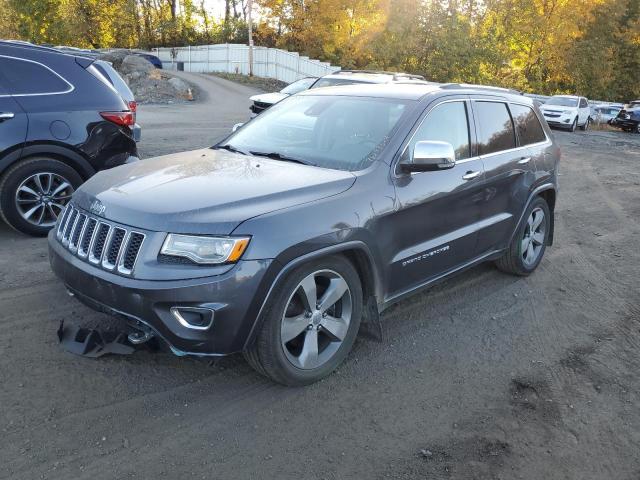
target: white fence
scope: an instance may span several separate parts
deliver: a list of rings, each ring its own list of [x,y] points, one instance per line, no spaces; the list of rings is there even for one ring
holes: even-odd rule
[[[249,70],[248,54],[249,46],[241,44],[218,44],[214,45],[193,46],[174,48],[158,48],[153,52],[159,57],[163,64],[163,68],[177,70],[179,61],[186,72],[222,72],[248,74]],[[333,66],[328,63],[310,59],[297,53],[273,48],[261,47],[253,47],[253,73],[257,76],[277,79],[289,83],[304,77],[317,77],[337,71],[340,67]]]

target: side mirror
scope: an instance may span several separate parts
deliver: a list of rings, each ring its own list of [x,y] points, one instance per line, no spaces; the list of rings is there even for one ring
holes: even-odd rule
[[[244,123],[236,123],[232,128],[232,132],[234,132],[238,130],[238,129],[244,125]]]
[[[408,173],[415,172],[434,171],[452,168],[455,164],[455,152],[452,145],[447,142],[437,141],[420,141],[415,144],[410,160],[400,163],[401,170]]]

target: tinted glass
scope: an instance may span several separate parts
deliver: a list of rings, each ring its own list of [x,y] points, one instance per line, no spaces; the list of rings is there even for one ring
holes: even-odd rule
[[[491,102],[477,102],[474,106],[476,113],[479,126],[479,135],[478,142],[480,155],[488,154],[505,150],[511,149],[515,147],[515,134],[511,118],[505,103]]]
[[[56,93],[68,91],[72,87],[57,75],[40,64],[12,58],[0,57],[0,71],[2,71],[6,79],[8,88],[11,94],[39,94]]]
[[[578,106],[578,99],[574,98],[562,97],[552,97],[544,104],[546,105],[572,107]]]
[[[315,82],[311,88],[317,88],[333,86],[344,85],[367,83],[368,82],[364,82],[346,78],[321,78]]]
[[[460,101],[440,104],[431,110],[416,132],[405,152],[403,157],[408,157],[414,149],[415,144],[419,141],[442,141],[450,143],[453,147],[456,155],[456,160],[469,158],[470,152],[469,130],[466,107],[464,102]]]
[[[510,106],[513,119],[521,146],[532,144],[544,141],[546,140],[543,128],[540,123],[537,116],[531,108],[522,105],[512,104]]]
[[[586,100],[587,99],[582,98],[581,100],[580,98],[580,108],[584,108],[588,106],[588,104]]]
[[[292,83],[280,91],[282,93],[292,95],[300,92],[309,88],[318,78],[304,78],[299,80]]]
[[[407,109],[409,101],[394,99],[342,96],[304,95],[289,97],[260,114],[229,137],[225,144],[255,155],[266,154],[294,159],[321,167],[352,171],[364,169],[374,161],[390,137],[395,126]]]

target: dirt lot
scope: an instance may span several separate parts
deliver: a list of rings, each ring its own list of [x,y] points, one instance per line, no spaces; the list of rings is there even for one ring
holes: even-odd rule
[[[277,386],[255,374],[239,356],[211,364],[201,360],[140,352],[128,357],[78,358],[60,351],[55,333],[60,320],[93,325],[112,321],[69,298],[50,272],[44,240],[21,237],[0,225],[0,478],[112,479],[116,478],[289,479],[395,478],[400,479],[640,479],[640,248],[640,136],[594,132],[556,135],[563,148],[561,189],[557,212],[556,244],[549,249],[537,273],[526,279],[506,276],[489,265],[480,266],[392,308],[384,314],[385,341],[359,340],[345,365],[325,381],[300,390]],[[185,132],[188,124],[174,126],[179,142],[162,141],[162,134],[141,147],[150,153],[203,142],[199,132]]]

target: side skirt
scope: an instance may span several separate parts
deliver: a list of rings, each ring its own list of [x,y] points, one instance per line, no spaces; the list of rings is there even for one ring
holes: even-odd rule
[[[385,300],[380,308],[380,313],[392,305],[404,299],[409,297],[418,292],[433,286],[483,262],[497,259],[503,254],[504,250],[492,250],[481,255],[469,261],[430,279],[414,287],[408,289],[385,299]]]

